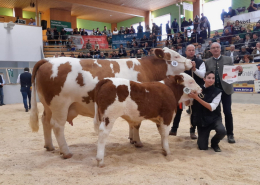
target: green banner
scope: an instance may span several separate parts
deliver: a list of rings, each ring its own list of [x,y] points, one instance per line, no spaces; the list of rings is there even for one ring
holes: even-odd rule
[[[71,28],[71,22],[67,22],[61,21],[51,20],[50,22],[51,28],[55,28],[56,27],[58,31],[60,31],[62,27],[63,28]]]

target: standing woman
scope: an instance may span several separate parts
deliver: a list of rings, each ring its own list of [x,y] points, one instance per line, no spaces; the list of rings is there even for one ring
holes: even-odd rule
[[[192,107],[192,111],[191,118],[193,122],[197,127],[198,131],[198,138],[197,142],[199,150],[208,150],[208,142],[211,129],[217,132],[211,140],[211,148],[216,152],[222,152],[218,144],[226,135],[226,131],[224,125],[222,124],[222,120],[220,104],[221,99],[222,91],[214,86],[215,80],[215,74],[212,70],[208,72],[207,71],[204,78],[205,84],[202,92],[203,96],[200,98],[197,94],[193,93],[193,92],[189,94],[190,98],[194,99]]]
[[[198,31],[197,28],[198,28],[200,23],[200,19],[198,15],[196,15],[196,16],[193,23],[194,27],[194,29]]]

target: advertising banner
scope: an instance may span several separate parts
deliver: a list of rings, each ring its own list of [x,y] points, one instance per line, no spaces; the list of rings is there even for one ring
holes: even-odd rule
[[[77,49],[82,49],[86,48],[86,45],[88,41],[89,40],[92,46],[92,49],[96,49],[93,47],[95,47],[95,43],[96,41],[98,45],[99,43],[99,49],[107,49],[108,47],[108,45],[107,36],[96,36],[92,35],[88,36],[74,35],[72,35],[68,37],[72,39],[74,45],[75,45]]]
[[[58,21],[54,20],[50,20],[50,24],[51,28],[55,28],[56,27],[58,31],[61,31],[61,28],[71,28],[71,22]]]
[[[149,32],[146,32],[142,33],[129,34],[123,35],[113,35],[112,38],[112,47],[115,48],[119,48],[121,43],[122,44],[123,44],[125,48],[128,41],[129,42],[131,43],[133,38],[134,38],[135,36],[136,40],[141,40],[139,39],[143,38],[143,35],[146,35],[146,38],[149,38]]]
[[[238,64],[242,66],[243,70],[243,72],[241,76],[238,76],[238,81],[233,84],[235,93],[236,92],[243,92],[254,93],[258,93],[258,90],[255,89],[257,89],[259,84],[254,81],[256,81],[260,80],[260,63],[253,63],[249,64]]]

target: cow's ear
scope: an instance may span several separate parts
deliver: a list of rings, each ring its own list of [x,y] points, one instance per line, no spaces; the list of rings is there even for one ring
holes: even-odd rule
[[[176,75],[174,76],[175,80],[175,83],[178,84],[182,84],[184,82],[183,77],[184,79],[183,75]]]
[[[163,59],[165,54],[163,50],[159,48],[155,48],[157,49],[154,49],[154,53],[157,58]]]

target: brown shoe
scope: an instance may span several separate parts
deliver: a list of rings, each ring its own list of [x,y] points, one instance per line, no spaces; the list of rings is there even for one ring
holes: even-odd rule
[[[177,130],[176,132],[172,131],[170,131],[169,134],[170,135],[176,136],[177,134]]]
[[[196,137],[195,133],[190,133],[190,138],[194,140],[197,139],[197,135]]]

